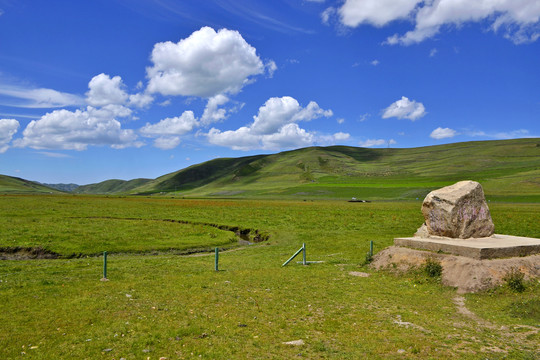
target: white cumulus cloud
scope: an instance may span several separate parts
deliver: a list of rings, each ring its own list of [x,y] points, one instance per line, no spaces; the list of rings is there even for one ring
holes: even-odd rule
[[[350,138],[350,134],[341,132],[339,132],[332,135],[334,139],[334,140],[341,141],[346,140]]]
[[[540,36],[540,2],[536,0],[477,0],[473,1],[453,0],[432,0],[428,1],[416,0],[346,0],[338,10],[340,21],[344,26],[355,27],[365,24],[381,27],[400,19],[410,19],[414,25],[414,29],[403,34],[396,34],[388,38],[386,43],[408,45],[420,42],[437,34],[442,27],[452,25],[459,26],[465,23],[487,21],[492,31],[497,32],[503,29],[504,36],[517,44],[536,41]],[[328,22],[328,19],[323,17],[323,22]]]
[[[141,108],[144,108],[148,106],[153,102],[154,98],[150,95],[146,93],[142,92],[141,93],[137,93],[135,94],[129,95],[129,105]]]
[[[144,136],[150,137],[164,135],[183,135],[191,131],[198,123],[192,111],[184,111],[181,116],[170,118],[166,118],[162,120],[155,124],[147,123],[144,127],[140,129],[140,133]]]
[[[236,130],[223,131],[213,128],[206,134],[210,143],[231,148],[237,150],[268,149],[276,149],[302,147],[311,145],[317,140],[317,136],[313,133],[301,128],[296,122],[307,121],[322,117],[329,117],[333,115],[332,111],[323,109],[315,102],[310,102],[306,107],[302,107],[295,98],[287,96],[279,98],[275,97],[268,100],[260,107],[257,115],[253,117],[254,121],[250,125],[241,127]],[[345,133],[338,133],[337,137],[342,139]]]
[[[206,125],[212,123],[218,122],[223,120],[227,118],[227,110],[219,107],[225,104],[230,100],[227,96],[220,94],[217,95],[212,97],[208,99],[208,101],[201,118],[201,122]]]
[[[138,131],[145,137],[155,138],[154,145],[162,150],[171,149],[177,146],[180,142],[180,136],[186,134],[194,129],[199,123],[192,111],[184,111],[181,116],[170,118],[166,118],[154,124],[148,123]]]
[[[263,106],[259,108],[258,114],[254,117],[254,121],[251,127],[252,131],[256,134],[269,134],[273,133],[286,124],[301,121],[309,121],[316,118],[325,117],[331,117],[333,114],[331,110],[322,110],[317,103],[312,101],[304,108],[300,106],[297,100],[289,96],[285,96],[280,98],[274,97],[267,100]]]
[[[19,127],[19,122],[14,119],[0,119],[0,154],[5,152],[9,149],[9,144],[13,136],[17,131]]]
[[[407,17],[415,7],[421,0],[402,0],[398,1],[394,0],[346,0],[340,9],[338,10],[341,22],[345,25],[351,27],[356,27],[362,24],[370,24],[379,27],[383,26],[394,20]]]
[[[398,143],[393,139],[388,140],[382,139],[369,139],[359,143],[360,148],[361,147],[365,147],[384,146],[382,145],[387,146],[392,145]]]
[[[147,90],[151,93],[160,93],[164,95],[174,95],[210,97],[220,94],[229,93],[234,94],[250,81],[250,77],[263,73],[265,68],[255,49],[245,41],[239,32],[226,29],[216,31],[209,27],[204,27],[176,43],[169,41],[155,44],[151,56],[152,66],[147,68],[147,75],[149,81]]]
[[[458,133],[454,130],[449,128],[445,128],[439,127],[437,128],[431,132],[430,137],[434,139],[438,139],[451,138],[457,135]]]
[[[426,114],[425,108],[423,104],[419,102],[409,100],[406,96],[402,96],[402,98],[393,103],[387,108],[384,111],[382,118],[388,118],[395,117],[399,119],[405,118],[414,121],[422,117]]]
[[[102,73],[93,77],[88,84],[89,90],[86,94],[88,104],[95,106],[104,106],[112,104],[117,105],[124,104],[128,99],[128,95],[124,89],[125,87],[120,76],[115,76],[111,78],[109,75]]]
[[[154,146],[160,149],[165,150],[173,149],[179,145],[181,140],[179,136],[165,136],[157,138],[154,141]]]
[[[351,134],[342,132],[338,132],[333,134],[327,135],[321,135],[317,136],[316,140],[317,144],[322,145],[331,145],[345,141],[349,139]]]
[[[137,136],[132,129],[122,129],[120,122],[114,118],[114,113],[123,111],[124,107],[116,108],[107,108],[97,109],[90,106],[85,110],[70,111],[63,109],[54,111],[43,116],[38,120],[31,121],[23,132],[23,138],[14,140],[14,146],[21,147],[30,147],[36,149],[48,149],[85,150],[90,145],[100,146],[108,145],[114,148],[123,148],[133,146],[138,147],[144,145],[137,141]]]

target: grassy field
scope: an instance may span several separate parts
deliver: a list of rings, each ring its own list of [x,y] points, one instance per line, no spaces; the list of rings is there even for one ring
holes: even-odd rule
[[[83,257],[67,259],[10,261],[0,261],[0,359],[49,359],[69,358],[92,359],[180,359],[184,358],[227,359],[267,359],[271,358],[348,359],[374,358],[397,359],[463,358],[468,359],[533,359],[539,357],[540,287],[539,281],[528,283],[524,293],[515,293],[503,286],[490,292],[466,295],[466,306],[492,325],[486,325],[459,313],[453,301],[457,292],[418,272],[398,275],[385,271],[376,272],[363,265],[370,241],[374,241],[376,252],[392,244],[394,237],[411,235],[422,222],[420,201],[367,203],[349,203],[341,201],[213,200],[68,196],[8,196],[0,196],[0,247],[39,246],[64,256],[82,252]],[[512,204],[491,202],[490,206],[497,233],[540,237],[540,203]],[[231,234],[201,223],[256,229],[271,235],[268,241],[249,246],[233,246]],[[189,246],[232,246],[232,251],[220,253],[220,272],[214,272],[213,254],[185,256],[172,254],[150,255],[154,250],[182,250]],[[302,266],[294,262],[285,267],[280,266],[305,242],[309,260],[319,260],[325,263]],[[102,258],[91,255],[109,250],[108,282],[102,282]],[[303,340],[304,346],[282,344],[294,340]],[[369,277],[351,276],[350,271],[369,273]],[[163,219],[184,220],[185,224],[168,222]]]

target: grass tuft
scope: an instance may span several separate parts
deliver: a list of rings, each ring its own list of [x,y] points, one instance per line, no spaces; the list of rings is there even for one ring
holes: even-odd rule
[[[436,259],[431,257],[427,257],[425,262],[423,266],[423,270],[425,274],[432,278],[440,278],[442,275],[443,268],[439,260]]]
[[[523,292],[526,289],[524,281],[524,275],[520,270],[516,268],[512,268],[504,277],[503,280],[508,287],[512,290],[519,293]]]

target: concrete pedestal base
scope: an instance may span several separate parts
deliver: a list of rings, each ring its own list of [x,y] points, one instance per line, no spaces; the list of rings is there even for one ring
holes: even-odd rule
[[[394,239],[394,244],[398,246],[437,252],[441,252],[478,259],[488,259],[527,256],[540,253],[540,239],[496,234],[490,237],[462,239],[458,239],[439,237],[430,237],[426,238],[418,237],[398,238]]]

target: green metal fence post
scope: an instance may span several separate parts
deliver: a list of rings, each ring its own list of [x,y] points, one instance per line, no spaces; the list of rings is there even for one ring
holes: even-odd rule
[[[219,248],[216,247],[215,250],[215,271],[219,271],[219,265],[218,267],[219,259]]]
[[[302,247],[291,256],[286,262],[282,264],[282,267],[285,266],[296,257],[299,253],[303,251],[304,247],[304,246]]]
[[[370,241],[370,247],[369,254],[371,258],[373,255],[373,241]]]
[[[304,242],[303,244],[303,265],[307,265],[306,258],[306,247]]]
[[[103,256],[104,256],[103,265],[103,278],[106,279],[107,279],[107,251],[104,251]]]

